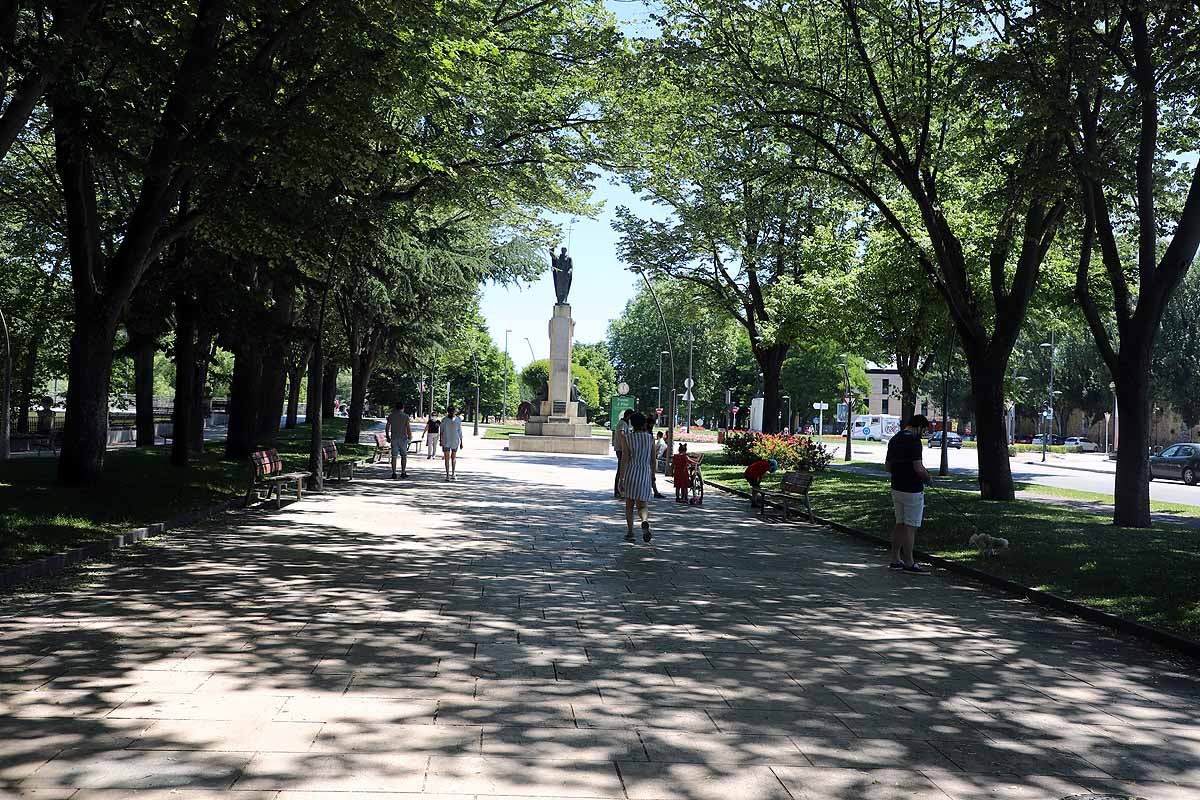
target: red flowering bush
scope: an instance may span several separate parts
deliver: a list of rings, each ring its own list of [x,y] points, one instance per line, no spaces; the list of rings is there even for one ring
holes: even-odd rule
[[[811,437],[794,435],[759,435],[751,448],[752,454],[758,458],[777,460],[782,471],[791,471],[818,472],[826,467],[831,460],[832,456],[828,449]]]

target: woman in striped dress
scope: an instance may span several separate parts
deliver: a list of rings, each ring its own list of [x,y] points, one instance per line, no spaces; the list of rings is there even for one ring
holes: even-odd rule
[[[641,524],[644,542],[651,542],[651,533],[647,505],[652,493],[652,477],[654,465],[654,442],[652,434],[646,432],[646,417],[639,412],[634,414],[630,420],[632,430],[625,435],[625,450],[623,454],[625,463],[625,498],[627,529],[625,541],[630,542],[635,541],[633,530],[633,512],[636,505]]]

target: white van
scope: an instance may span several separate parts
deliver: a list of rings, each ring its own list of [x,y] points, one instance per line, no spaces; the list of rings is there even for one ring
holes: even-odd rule
[[[872,441],[888,441],[900,431],[900,417],[892,415],[858,415],[853,419],[852,439]]]

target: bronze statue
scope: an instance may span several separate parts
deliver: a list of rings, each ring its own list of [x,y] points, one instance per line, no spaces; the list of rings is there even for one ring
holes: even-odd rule
[[[567,253],[566,247],[562,247],[559,254],[555,254],[552,247],[550,253],[552,265],[552,275],[558,304],[566,304],[572,281],[573,273],[573,263],[571,258]]]

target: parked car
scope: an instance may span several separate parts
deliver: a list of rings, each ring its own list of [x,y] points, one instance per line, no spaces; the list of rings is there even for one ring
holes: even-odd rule
[[[947,447],[962,449],[962,439],[957,433],[949,432],[946,439]],[[928,447],[932,448],[941,447],[942,435],[942,431],[931,433],[928,440]]]
[[[1166,448],[1159,455],[1152,455],[1149,459],[1151,479],[1160,478],[1179,480],[1190,486],[1200,482],[1200,444],[1188,443],[1177,443]]]
[[[1047,444],[1052,446],[1064,444],[1066,440],[1061,436],[1051,434],[1048,439]],[[1032,439],[1031,443],[1035,445],[1041,445],[1043,441],[1043,434],[1037,434]]]
[[[1023,434],[1014,436],[1014,443],[1019,444],[1033,444],[1033,436],[1027,434]]]
[[[1064,444],[1069,447],[1077,447],[1083,452],[1096,452],[1100,446],[1085,437],[1067,437]]]

